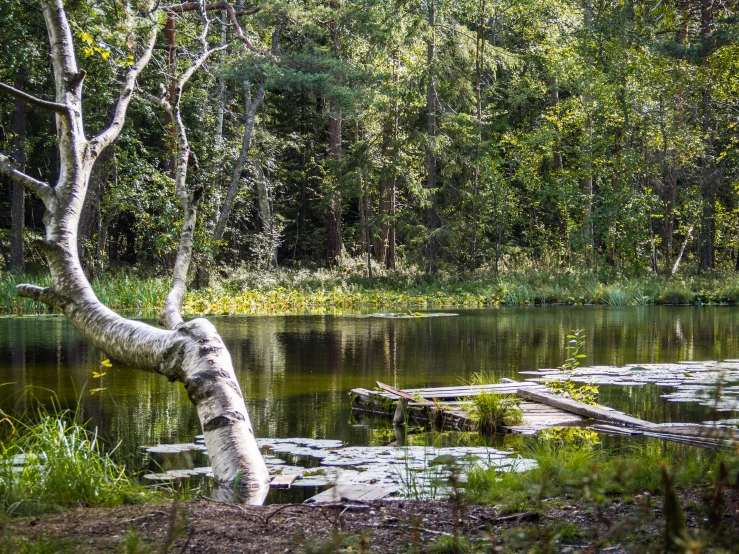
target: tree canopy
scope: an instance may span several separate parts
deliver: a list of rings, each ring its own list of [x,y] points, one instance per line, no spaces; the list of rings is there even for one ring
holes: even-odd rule
[[[198,274],[246,263],[260,267],[334,264],[339,256],[359,256],[393,269],[399,262],[462,271],[527,263],[545,267],[608,265],[635,272],[671,273],[680,261],[697,269],[739,266],[739,179],[737,173],[739,114],[739,4],[729,0],[632,1],[508,0],[354,0],[267,1],[254,4],[215,2],[206,6],[212,21],[204,40],[213,52],[182,90],[180,110],[190,149],[188,188],[201,194],[194,242]],[[182,217],[175,192],[176,123],[159,104],[172,99],[177,76],[197,62],[203,22],[199,3],[160,6],[152,16],[161,28],[151,62],[138,78],[125,129],[95,162],[79,230],[79,249],[87,272],[132,265],[164,272],[174,269]],[[89,133],[98,133],[110,120],[124,70],[132,63],[140,15],[156,7],[141,0],[66,1],[81,68],[86,72],[84,106]],[[55,97],[42,12],[37,0],[0,5],[0,81],[40,98]],[[59,168],[53,115],[0,92],[0,150],[34,178],[55,182]],[[31,240],[42,235],[42,202],[21,194],[5,177],[0,196],[0,264],[17,267],[41,259]]]

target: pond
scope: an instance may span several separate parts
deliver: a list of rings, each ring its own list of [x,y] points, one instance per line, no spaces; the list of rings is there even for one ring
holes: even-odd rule
[[[460,384],[475,372],[485,371],[499,377],[522,379],[518,372],[559,366],[566,357],[565,336],[570,329],[585,329],[587,365],[616,365],[739,358],[739,329],[736,324],[738,312],[735,307],[582,307],[458,310],[455,317],[421,318],[374,318],[364,314],[212,317],[230,350],[257,436],[274,438],[301,437],[337,439],[354,446],[385,444],[388,436],[385,424],[357,420],[351,409],[350,389],[373,386],[376,379],[401,388]],[[197,417],[181,385],[173,385],[159,375],[141,372],[115,363],[109,368],[99,366],[105,356],[84,342],[61,316],[0,318],[0,384],[0,408],[16,414],[24,410],[29,399],[21,391],[32,385],[34,395],[47,403],[53,394],[63,406],[79,407],[83,419],[126,452],[135,453],[145,444],[191,442],[200,431]],[[650,385],[639,387],[602,386],[600,402],[653,422],[693,422],[710,419],[710,408],[689,402],[670,402],[661,397],[665,389]],[[737,417],[729,411],[720,417]],[[94,372],[106,374],[94,379]]]

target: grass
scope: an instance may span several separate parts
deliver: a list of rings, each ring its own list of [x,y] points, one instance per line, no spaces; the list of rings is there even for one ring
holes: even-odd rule
[[[169,286],[169,280],[162,277],[148,278],[126,273],[121,273],[113,275],[106,275],[92,280],[92,285],[98,297],[105,305],[117,310],[153,310],[161,308]],[[51,279],[49,273],[22,274],[4,271],[0,273],[0,313],[20,315],[36,315],[50,313],[49,309],[41,303],[18,297],[15,289],[18,284],[27,283],[45,287],[51,286]]]
[[[13,418],[0,411],[0,514],[7,516],[19,516],[34,515],[77,506],[110,506],[145,501],[151,495],[127,476],[125,469],[114,462],[110,453],[103,452],[95,433],[88,431],[72,412],[56,410],[52,414],[40,409],[30,420]]]
[[[552,304],[583,305],[598,304],[615,306],[657,304],[739,304],[739,274],[727,270],[672,277],[629,276],[610,269],[602,270],[573,269],[512,271],[499,274],[483,270],[466,274],[439,273],[431,276],[412,268],[393,272],[379,271],[371,281],[360,266],[350,265],[333,270],[280,268],[267,272],[240,268],[214,280],[211,287],[191,292],[185,300],[185,312],[192,314],[274,313],[292,313],[365,308],[374,309],[404,310],[411,307],[426,309],[446,308],[548,305]],[[128,271],[108,274],[92,280],[93,288],[106,305],[119,310],[159,310],[170,282],[166,277],[149,277]],[[47,273],[24,275],[5,271],[0,273],[0,313],[13,314],[47,313],[44,306],[16,296],[15,285],[28,282],[44,286],[51,284]]]
[[[514,395],[500,394],[493,392],[482,391],[477,395],[472,397],[469,415],[475,423],[478,432],[485,434],[494,434],[503,426],[519,425],[523,423],[523,413]],[[479,373],[473,373],[469,382],[470,385],[482,385],[494,383],[495,379],[493,375],[483,372]]]
[[[519,473],[499,473],[493,468],[472,467],[468,473],[467,496],[470,501],[500,506],[503,511],[512,513],[525,511],[537,506],[545,499],[566,496],[601,501],[620,498],[627,498],[636,493],[660,494],[663,490],[663,478],[661,466],[664,462],[669,467],[676,486],[712,483],[721,461],[729,467],[729,475],[736,476],[739,468],[739,458],[730,454],[672,444],[649,443],[649,448],[631,448],[619,451],[606,451],[588,437],[565,434],[553,440],[538,438],[521,452],[521,456],[534,460],[538,466],[530,471]]]

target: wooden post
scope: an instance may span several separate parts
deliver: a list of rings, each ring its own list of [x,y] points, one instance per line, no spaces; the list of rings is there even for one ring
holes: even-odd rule
[[[399,398],[394,416],[393,423],[394,426],[404,426],[406,422],[407,412],[408,399],[400,397],[402,398]]]

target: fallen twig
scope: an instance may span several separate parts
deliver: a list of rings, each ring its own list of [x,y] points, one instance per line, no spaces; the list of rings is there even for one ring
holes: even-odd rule
[[[337,503],[317,504],[299,504],[285,504],[275,510],[265,518],[265,524],[275,515],[283,510],[290,508],[342,508],[342,516],[345,511],[365,511],[370,509],[370,506],[366,505]]]
[[[155,511],[148,514],[134,518],[125,520],[123,520],[123,523],[133,523],[140,520],[149,519],[155,516],[156,515],[162,515],[166,516],[170,515],[165,512],[161,511]]]
[[[266,524],[268,520],[266,520],[257,514],[248,511],[241,506],[237,504],[229,503],[209,498],[201,494],[202,495],[198,495],[198,498],[214,503],[230,507],[236,508],[243,512],[246,515],[257,519]]]

